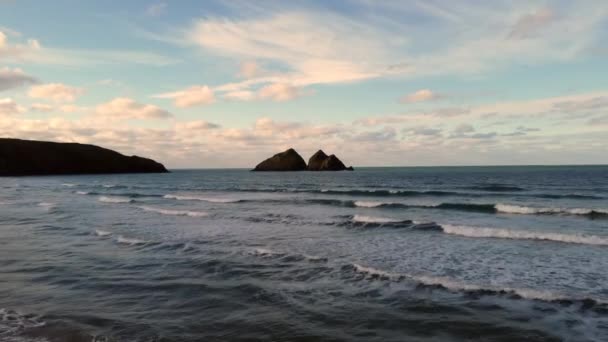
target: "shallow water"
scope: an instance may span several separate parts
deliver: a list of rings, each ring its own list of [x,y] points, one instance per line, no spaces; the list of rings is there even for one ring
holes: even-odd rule
[[[608,167],[472,167],[468,168],[374,168],[335,173],[253,173],[243,170],[205,170],[177,171],[170,174],[0,178],[0,341],[407,341],[468,340],[491,341],[606,341],[608,335]]]

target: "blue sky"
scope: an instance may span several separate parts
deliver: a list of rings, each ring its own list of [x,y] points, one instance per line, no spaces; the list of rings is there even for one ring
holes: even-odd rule
[[[306,158],[320,148],[340,155],[347,164],[373,166],[392,165],[578,164],[607,162],[608,142],[608,4],[604,1],[390,1],[176,1],[56,1],[0,0],[0,136],[91,143],[158,159],[171,167],[250,167],[264,157],[293,146]]]

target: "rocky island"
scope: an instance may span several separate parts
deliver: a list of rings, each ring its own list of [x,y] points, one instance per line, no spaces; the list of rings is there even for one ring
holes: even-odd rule
[[[0,138],[0,176],[56,175],[65,174],[100,174],[123,173],[167,173],[167,169],[161,164],[153,160],[136,156],[126,156],[111,150],[92,145],[73,143],[62,143],[26,140]]]
[[[352,166],[346,167],[342,161],[333,154],[329,156],[321,150],[318,151],[309,159],[308,166],[302,157],[292,148],[291,148],[283,152],[277,154],[272,157],[265,160],[256,166],[252,171],[342,171],[347,170],[352,171],[354,170]]]

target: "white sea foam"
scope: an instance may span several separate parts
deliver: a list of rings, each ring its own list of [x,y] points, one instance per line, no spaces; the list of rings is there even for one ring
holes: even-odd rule
[[[109,203],[131,203],[134,201],[133,200],[128,198],[122,197],[114,197],[106,196],[102,196],[98,198],[100,202]]]
[[[200,196],[178,195],[173,195],[169,194],[164,196],[165,199],[171,199],[187,201],[202,201],[216,203],[235,203],[241,201],[238,199],[223,198],[207,197]]]
[[[145,211],[158,213],[164,215],[182,216],[197,217],[205,217],[209,215],[208,213],[204,212],[196,211],[178,210],[174,210],[158,208],[146,206],[141,206],[137,208],[139,208]]]
[[[10,342],[43,342],[47,339],[27,338],[20,336],[24,329],[27,329],[45,326],[47,324],[36,315],[25,315],[16,311],[0,308],[0,340]]]
[[[146,242],[146,241],[138,239],[132,238],[127,238],[120,235],[116,240],[117,243],[132,245],[145,244]]]
[[[108,231],[100,230],[95,230],[95,234],[100,237],[104,237],[112,235],[112,233]]]
[[[395,273],[364,266],[357,264],[352,264],[356,272],[367,275],[371,277],[395,281],[399,281],[404,279],[408,279],[417,283],[428,286],[439,286],[453,292],[464,291],[491,291],[497,293],[514,294],[526,299],[547,301],[566,300],[582,300],[586,298],[573,298],[564,294],[549,291],[532,289],[522,289],[509,287],[485,286],[474,284],[452,278],[437,276],[404,274],[400,273]],[[593,299],[598,302],[605,303],[601,300]]]
[[[261,248],[257,248],[252,251],[252,254],[256,256],[267,257],[283,255],[283,253],[276,252],[269,249]]]
[[[442,225],[443,231],[448,234],[479,238],[491,238],[514,239],[541,240],[555,241],[559,242],[580,244],[597,245],[608,245],[608,237],[589,235],[571,234],[567,234],[548,232],[536,232],[519,230],[492,228],[448,225]]]
[[[553,208],[531,207],[515,205],[507,204],[496,204],[495,209],[499,212],[513,214],[558,214],[581,215],[589,215],[594,212],[608,215],[608,209],[600,209],[578,208]]]
[[[62,186],[69,187],[75,187],[76,185],[77,184],[69,183],[63,183]]]
[[[44,208],[49,211],[50,211],[55,208],[57,204],[56,203],[48,202],[42,202],[37,204],[39,205],[37,206]]]
[[[366,275],[374,277],[384,278],[394,280],[398,280],[404,278],[404,276],[396,273],[393,273],[369,267],[363,266],[356,263],[352,264],[356,272]]]
[[[75,193],[79,195],[88,195],[89,193],[90,192],[80,191],[76,191]]]
[[[355,222],[364,223],[398,223],[403,221],[403,220],[391,218],[377,217],[368,216],[360,215],[354,215],[352,220]]]
[[[318,256],[310,255],[306,254],[302,254],[303,257],[308,260],[313,262],[326,261],[327,261],[327,258]]]
[[[372,208],[379,207],[387,203],[382,202],[372,201],[371,201],[356,201],[355,200],[354,205],[358,207]]]

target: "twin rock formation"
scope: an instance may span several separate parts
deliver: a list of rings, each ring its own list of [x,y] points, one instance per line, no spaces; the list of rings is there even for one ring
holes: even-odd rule
[[[325,154],[322,150],[317,151],[309,160],[308,166],[302,157],[292,148],[291,148],[286,151],[279,153],[257,165],[253,171],[341,171],[345,170],[354,171],[353,167],[347,167],[333,154],[329,156]]]

